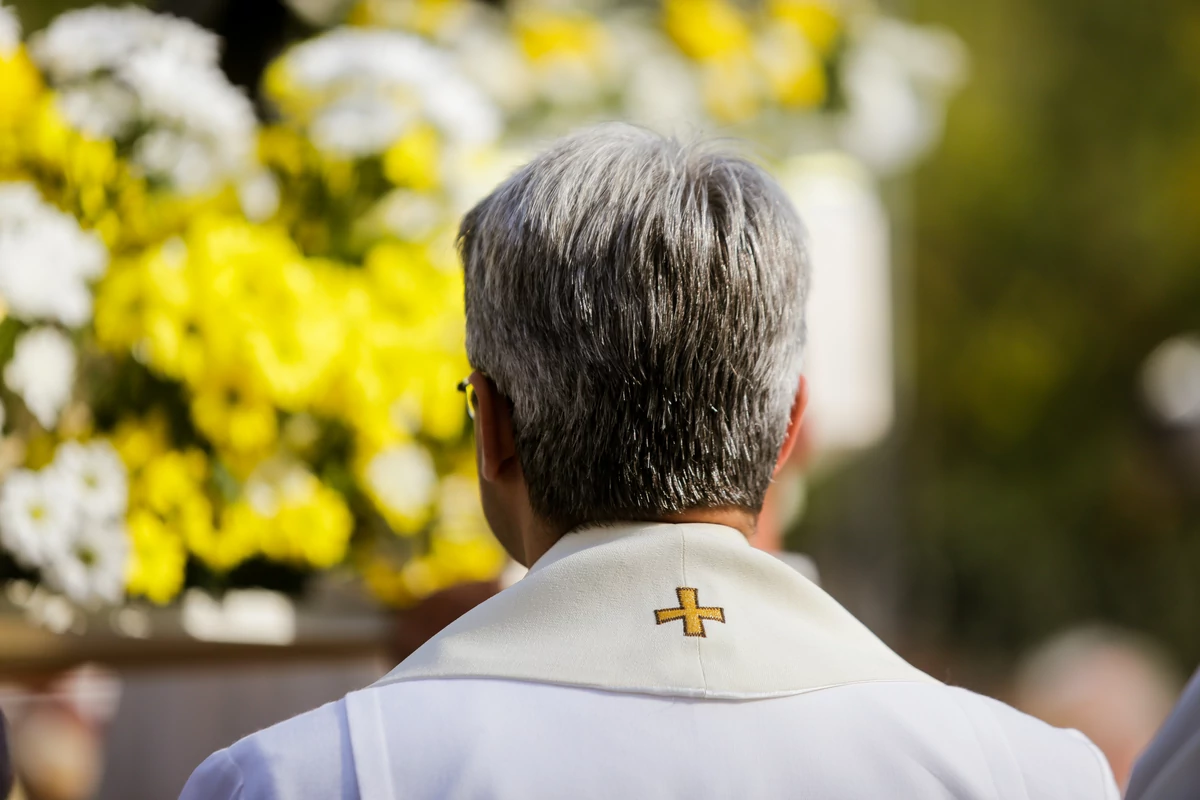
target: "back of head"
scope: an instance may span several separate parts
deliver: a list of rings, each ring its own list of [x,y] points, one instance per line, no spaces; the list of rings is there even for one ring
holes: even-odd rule
[[[490,377],[511,403],[516,447],[535,513],[564,530],[586,522],[650,519],[697,508],[760,509],[787,426],[800,375],[808,268],[800,223],[785,196],[763,170],[744,159],[701,146],[688,146],[627,125],[604,125],[563,140],[511,177],[465,217],[460,236],[466,275],[467,348],[472,364]]]

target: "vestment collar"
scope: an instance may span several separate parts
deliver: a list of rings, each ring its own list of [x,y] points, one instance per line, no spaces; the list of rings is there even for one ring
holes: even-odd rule
[[[902,660],[822,590],[777,559],[751,547],[740,532],[721,525],[632,523],[592,528],[567,534],[536,562],[524,579],[455,621],[376,684],[432,678],[488,677],[586,687],[611,691],[726,699],[754,699],[795,694],[844,684],[875,681],[934,681]]]

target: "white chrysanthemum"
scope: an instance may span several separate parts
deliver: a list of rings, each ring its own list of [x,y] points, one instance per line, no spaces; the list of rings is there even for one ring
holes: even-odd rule
[[[99,80],[86,84],[65,87],[58,93],[57,102],[58,108],[68,122],[93,138],[114,138],[126,132],[136,120],[138,109],[138,100],[129,88],[113,80]]]
[[[399,137],[414,115],[405,113],[385,97],[361,94],[344,98],[322,109],[310,123],[309,130],[314,145],[321,150],[341,156],[356,157],[373,155],[382,152]]]
[[[69,485],[54,471],[35,472],[22,469],[9,473],[0,486],[0,543],[20,564],[34,569],[62,555],[68,546],[77,521],[76,504]]]
[[[76,372],[76,354],[70,339],[55,328],[39,328],[24,334],[16,343],[12,359],[4,370],[4,383],[25,401],[26,405],[44,428],[51,429],[56,424],[59,414],[71,396]]]
[[[257,123],[251,103],[241,91],[228,82],[218,66],[219,49],[216,37],[190,22],[136,8],[116,9],[91,8],[62,15],[48,29],[34,38],[31,50],[59,93],[62,112],[74,126],[94,135],[113,137],[144,132],[134,144],[134,159],[150,177],[165,181],[184,194],[205,191],[237,175],[253,159]]]
[[[0,5],[0,55],[7,56],[12,54],[21,43],[21,26],[15,11],[11,8]]]
[[[78,497],[80,511],[85,517],[95,520],[113,519],[123,516],[127,506],[128,494],[128,484],[125,466],[115,450],[108,442],[101,440],[85,444],[74,442],[67,442],[61,445],[56,452],[53,467],[64,479],[74,484],[73,494]]]
[[[35,59],[55,83],[86,78],[100,72],[114,72],[132,56],[140,52],[165,51],[177,62],[215,65],[219,57],[219,40],[216,35],[188,21],[133,6],[118,9],[95,6],[64,13],[57,17],[48,28],[33,37],[31,47]]]
[[[438,486],[438,479],[432,458],[424,448],[414,444],[407,444],[386,449],[371,459],[366,470],[366,481],[374,496],[391,511],[410,516],[419,515],[432,501]]]
[[[92,297],[86,282],[101,277],[107,267],[108,254],[103,242],[93,234],[82,230],[75,219],[43,201],[34,187],[26,183],[0,183],[0,292],[13,315],[24,320],[54,320],[73,327],[85,324],[92,316]]]
[[[50,554],[41,570],[43,578],[51,588],[62,592],[77,604],[89,606],[118,604],[123,598],[130,545],[123,523],[118,520],[107,520],[102,522],[88,522],[79,527],[66,546]]]
[[[193,137],[206,139],[225,167],[239,167],[253,149],[256,120],[251,103],[244,94],[227,81],[215,64],[196,64],[178,59],[169,51],[161,50],[135,54],[121,67],[118,74],[131,87],[141,103],[143,114],[155,122],[184,130]]]
[[[244,214],[253,222],[263,222],[274,216],[280,205],[280,191],[279,184],[269,171],[262,170],[239,182],[237,189],[238,200]]]
[[[502,123],[497,109],[475,85],[460,74],[444,52],[419,38],[398,32],[355,28],[340,28],[295,47],[285,56],[288,76],[303,90],[325,100],[332,117],[325,117],[318,111],[323,141],[352,142],[362,151],[371,143],[376,153],[391,141],[383,142],[383,133],[395,129],[394,137],[409,119],[424,118],[439,127],[450,140],[467,143],[487,143],[497,138]],[[352,126],[369,123],[372,136],[357,135]],[[364,120],[368,113],[379,117],[373,120]],[[384,106],[394,110],[389,114],[383,111]]]

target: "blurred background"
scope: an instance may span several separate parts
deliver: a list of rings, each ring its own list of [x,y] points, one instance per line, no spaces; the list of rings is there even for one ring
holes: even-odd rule
[[[477,0],[170,0],[114,11],[80,2],[17,0],[0,8],[0,352],[4,437],[0,442],[0,704],[9,721],[22,798],[170,798],[208,751],[369,682],[460,613],[519,577],[489,537],[475,500],[472,448],[457,381],[470,371],[462,351],[461,284],[451,242],[460,213],[551,138],[595,120],[625,119],[679,135],[733,136],[780,178],[808,224],[815,264],[807,370],[813,393],[804,446],[770,495],[758,544],[804,570],[918,667],[1092,736],[1123,779],[1200,657],[1200,43],[1200,8],[1184,0],[1128,4],[1077,0],[698,0],[481,2]]]

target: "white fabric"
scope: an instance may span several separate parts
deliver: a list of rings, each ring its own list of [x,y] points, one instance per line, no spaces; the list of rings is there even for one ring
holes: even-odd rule
[[[786,695],[854,682],[900,680],[933,681],[898,657],[823,591],[775,558],[751,547],[743,534],[725,526],[703,524],[639,524],[599,528],[567,534],[538,561],[523,580],[450,625],[376,685],[430,677],[496,677],[651,694],[728,699],[752,699]],[[705,638],[684,636],[682,621],[656,625],[655,610],[677,607],[679,587],[696,588],[700,607],[721,607],[726,622],[704,621]]]
[[[182,800],[332,800],[609,798],[769,798],[939,800],[1117,800],[1117,790],[1102,755],[1080,734],[1051,728],[992,700],[940,684],[904,663],[819,589],[774,559],[751,549],[737,531],[709,525],[619,526],[570,534],[535,565],[527,578],[450,626],[380,682],[339,701],[244,739],[201,765],[184,791]],[[654,611],[678,606],[678,588],[696,588],[700,607],[721,607],[725,621],[704,621],[705,637],[685,636],[682,620],[657,624]]]

